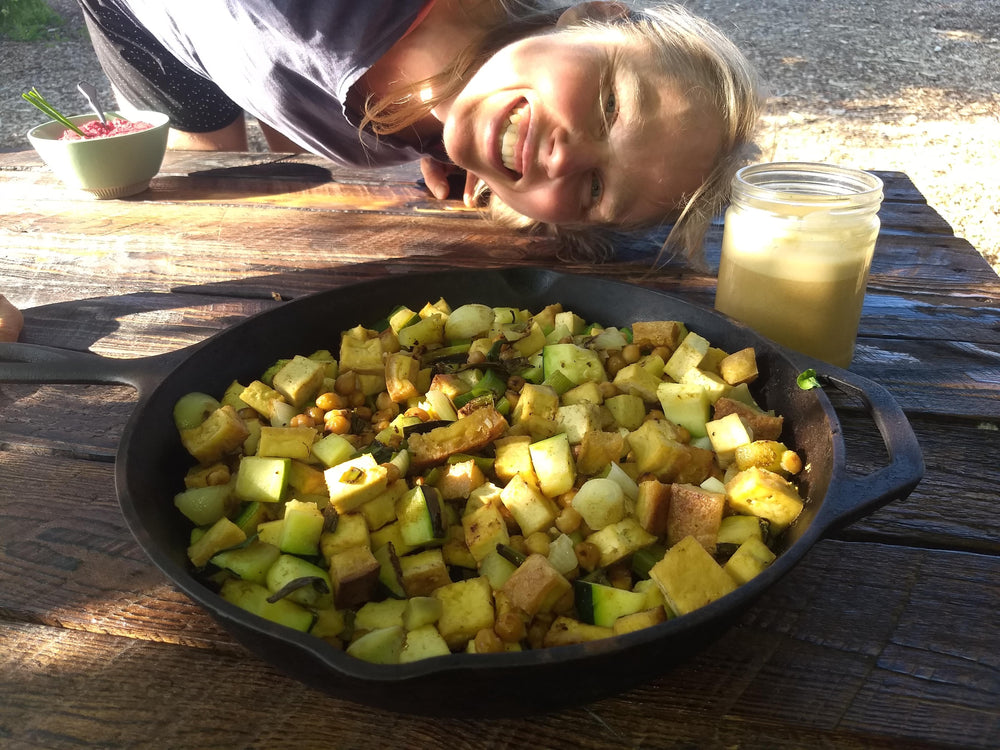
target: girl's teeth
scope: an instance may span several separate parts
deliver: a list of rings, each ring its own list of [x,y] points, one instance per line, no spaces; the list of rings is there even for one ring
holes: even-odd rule
[[[527,105],[523,105],[509,115],[508,123],[500,138],[500,148],[501,160],[504,166],[512,171],[517,172],[515,156],[518,134],[518,124],[523,117],[524,109]]]

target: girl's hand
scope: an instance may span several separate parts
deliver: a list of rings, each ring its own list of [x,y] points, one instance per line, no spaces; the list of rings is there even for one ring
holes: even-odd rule
[[[451,185],[449,181],[449,176],[462,174],[464,170],[454,165],[441,162],[430,157],[423,157],[420,162],[421,172],[427,186],[434,197],[440,200],[447,200],[451,193]],[[462,195],[464,204],[469,207],[474,207],[474,190],[479,178],[473,173],[465,172],[465,181]]]
[[[16,308],[2,295],[0,295],[0,342],[13,342],[17,340],[23,326],[23,316],[20,311]]]

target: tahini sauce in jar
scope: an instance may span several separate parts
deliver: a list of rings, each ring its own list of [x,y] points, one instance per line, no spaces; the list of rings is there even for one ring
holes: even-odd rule
[[[872,174],[828,165],[804,163],[774,163],[745,167],[734,177],[732,202],[726,216],[715,306],[720,311],[741,321],[784,346],[838,366],[847,367],[852,359],[871,260],[880,224],[877,214],[882,198],[882,182]]]

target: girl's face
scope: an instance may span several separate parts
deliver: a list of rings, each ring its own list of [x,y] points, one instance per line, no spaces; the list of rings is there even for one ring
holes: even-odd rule
[[[603,32],[555,33],[526,38],[500,50],[480,69],[452,102],[442,109],[444,145],[453,161],[484,180],[496,195],[514,210],[535,220],[561,224],[591,224],[633,226],[654,224],[673,214],[683,198],[705,180],[720,147],[721,129],[716,119],[682,95],[676,84],[655,71],[648,51]]]

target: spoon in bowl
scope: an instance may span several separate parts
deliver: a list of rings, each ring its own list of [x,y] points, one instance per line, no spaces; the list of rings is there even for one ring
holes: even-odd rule
[[[107,124],[107,120],[104,114],[103,109],[98,101],[98,97],[97,92],[94,86],[86,82],[80,82],[77,87],[80,93],[87,99],[88,103],[97,116],[102,125]]]

